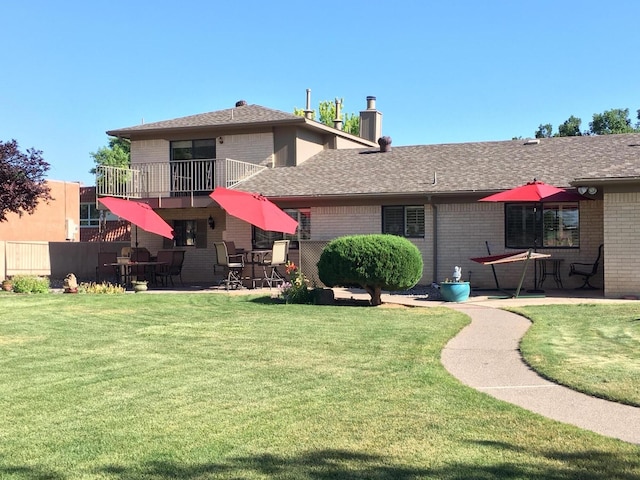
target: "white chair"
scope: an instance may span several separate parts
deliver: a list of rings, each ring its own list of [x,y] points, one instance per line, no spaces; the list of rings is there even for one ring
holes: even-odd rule
[[[242,254],[231,255],[228,250],[226,242],[215,242],[216,255],[217,255],[216,265],[223,267],[226,277],[219,284],[225,284],[227,291],[230,288],[242,288],[242,274],[244,267],[244,258]]]
[[[274,284],[281,282],[284,283],[284,278],[277,268],[279,266],[285,265],[288,258],[289,240],[279,240],[273,242],[271,253],[266,255],[261,264],[263,268],[263,273],[262,286],[266,282],[271,289]]]

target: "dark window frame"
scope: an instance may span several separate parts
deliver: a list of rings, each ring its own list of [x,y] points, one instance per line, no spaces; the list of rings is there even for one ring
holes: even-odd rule
[[[504,240],[506,248],[565,249],[578,249],[580,245],[580,225],[579,202],[528,203],[515,202],[504,204]]]
[[[400,236],[407,238],[425,238],[426,234],[425,213],[423,205],[382,205],[382,233]],[[411,221],[410,217],[412,212],[420,212],[421,218],[418,218],[417,221]],[[396,217],[401,213],[402,219],[402,225],[399,224],[398,218],[391,218],[393,210]]]

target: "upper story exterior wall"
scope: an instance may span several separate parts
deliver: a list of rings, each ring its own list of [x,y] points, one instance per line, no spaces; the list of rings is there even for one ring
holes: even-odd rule
[[[19,215],[12,213],[7,214],[7,221],[0,223],[0,240],[15,241],[79,241],[80,183],[48,180],[47,183],[51,190],[52,200],[48,203],[40,202],[32,215],[27,214]]]

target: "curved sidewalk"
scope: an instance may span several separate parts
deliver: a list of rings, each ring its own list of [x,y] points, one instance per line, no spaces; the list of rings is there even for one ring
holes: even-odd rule
[[[620,404],[592,397],[559,385],[542,378],[525,364],[519,352],[519,342],[531,324],[529,320],[510,312],[476,304],[446,304],[446,306],[471,316],[472,322],[447,344],[442,353],[441,360],[446,369],[463,383],[487,394],[556,420],[629,442],[640,444],[640,408]]]
[[[441,353],[441,360],[446,370],[463,383],[496,398],[516,405],[549,418],[601,434],[632,443],[640,444],[640,408],[603,400],[580,393],[542,378],[524,363],[519,350],[519,343],[531,324],[528,319],[499,308],[514,305],[564,303],[617,303],[621,300],[566,298],[543,298],[490,300],[485,297],[472,297],[466,303],[455,303],[432,301],[404,296],[383,294],[383,302],[426,307],[444,306],[461,312],[471,317],[471,323],[447,344]]]

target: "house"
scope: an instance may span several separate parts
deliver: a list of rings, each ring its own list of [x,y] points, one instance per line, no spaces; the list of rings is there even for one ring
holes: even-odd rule
[[[141,236],[140,242],[152,251],[173,246],[187,250],[183,275],[190,281],[210,280],[215,259],[213,241],[234,240],[237,246],[248,248],[264,245],[283,235],[260,230],[225,214],[207,195],[218,185],[264,194],[300,221],[300,229],[291,239],[304,271],[311,276],[322,247],[328,240],[345,234],[388,233],[406,236],[421,250],[425,265],[422,284],[450,277],[454,266],[460,266],[475,288],[491,288],[496,285],[492,269],[469,260],[490,253],[514,252],[531,247],[534,236],[540,240],[537,249],[558,259],[565,288],[580,286],[579,278],[568,276],[570,262],[593,262],[600,244],[605,244],[604,263],[593,283],[604,287],[606,297],[640,294],[639,262],[634,255],[640,245],[640,134],[558,138],[393,147],[390,137],[382,137],[382,114],[375,109],[375,97],[367,97],[367,108],[361,112],[361,136],[354,136],[342,131],[337,121],[334,129],[306,118],[242,102],[226,110],[114,130],[106,133],[131,139],[131,169],[102,168],[98,173],[98,194],[143,198],[175,229],[175,246],[153,235]],[[583,193],[581,201],[533,204],[496,204],[477,201],[484,196],[530,182],[535,178],[549,184]],[[516,286],[522,271],[522,264],[509,264],[495,267],[502,287]],[[524,285],[532,285],[536,269],[528,269]]]
[[[116,216],[107,211],[98,209],[96,197],[96,187],[93,186],[89,187],[80,187],[80,193],[79,236],[81,242],[131,242],[131,226],[129,222],[121,220]],[[102,220],[102,229],[99,227]],[[100,212],[104,212],[102,218]]]

